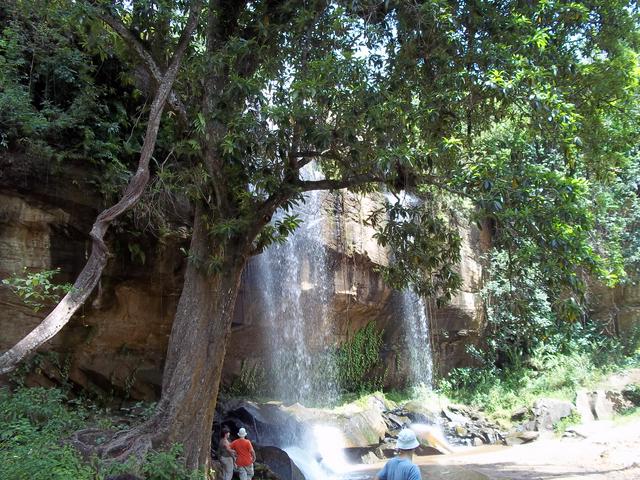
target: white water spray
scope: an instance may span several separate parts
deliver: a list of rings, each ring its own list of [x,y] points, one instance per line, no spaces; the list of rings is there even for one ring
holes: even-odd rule
[[[304,449],[297,446],[291,446],[283,449],[290,457],[303,474],[306,480],[336,480],[344,478],[344,474],[348,472],[351,467],[344,455],[345,442],[341,431],[335,427],[323,425],[315,425],[312,429],[308,445],[305,445]]]
[[[407,289],[402,293],[403,315],[406,331],[406,340],[408,349],[410,364],[410,376],[409,380],[412,387],[425,386],[430,389],[432,385],[433,363],[429,327],[429,321],[424,300],[416,293],[413,290]]]
[[[425,300],[411,289],[405,289],[402,294],[403,319],[405,327],[405,334],[409,360],[409,376],[408,380],[411,387],[423,387],[432,388],[433,365],[428,313]],[[391,204],[399,204],[403,206],[415,205],[419,201],[413,196],[403,191],[397,196],[388,193],[384,195]]]
[[[421,424],[415,423],[417,424],[411,424],[410,428],[414,431],[422,443],[426,443],[432,447],[435,448],[443,453],[450,453],[454,452],[454,449],[445,438],[441,428],[439,425],[433,425]]]
[[[327,254],[322,241],[324,224],[326,219],[323,213],[323,193],[313,191],[306,195],[304,204],[300,205],[295,212],[303,223],[283,245],[271,245],[257,260],[256,265],[260,294],[269,336],[267,340],[270,357],[267,361],[267,379],[277,398],[287,401],[300,401],[306,403],[335,400],[337,390],[330,356],[326,354],[331,330],[330,299],[333,283],[328,266]],[[307,165],[302,172],[304,179],[313,180],[321,179],[321,173],[314,169],[313,165]],[[278,211],[274,220],[282,220],[284,212]]]

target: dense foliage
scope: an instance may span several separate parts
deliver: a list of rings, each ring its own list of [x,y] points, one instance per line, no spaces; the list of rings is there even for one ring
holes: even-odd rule
[[[232,12],[239,26],[220,48],[204,57],[196,45],[175,89],[182,96],[191,125],[176,128],[176,115],[170,116],[158,141],[163,156],[148,194],[137,209],[137,225],[167,236],[177,226],[166,220],[185,199],[195,202],[208,197],[216,175],[232,187],[228,200],[236,205],[232,217],[210,218],[210,232],[222,242],[246,229],[258,204],[278,196],[286,209],[301,200],[307,185],[290,177],[304,164],[316,160],[330,181],[317,188],[343,185],[368,190],[372,182],[382,182],[390,189],[410,188],[419,193],[428,185],[469,197],[479,208],[478,219],[489,220],[496,246],[508,250],[514,269],[536,262],[543,280],[553,289],[584,287],[580,268],[592,271],[613,285],[625,276],[623,268],[633,256],[637,173],[629,164],[637,130],[635,101],[637,82],[635,11],[623,2],[558,2],[486,4],[429,1],[415,5],[395,1],[383,7],[368,4],[295,7],[286,3],[271,11],[267,4]],[[150,79],[135,64],[131,47],[103,28],[99,11],[72,2],[9,1],[2,9],[3,29],[0,57],[2,147],[59,159],[80,158],[102,163],[100,186],[105,193],[116,194],[130,175],[131,156],[139,150]],[[396,251],[397,268],[386,273],[391,285],[414,284],[424,294],[448,297],[460,284],[452,267],[459,258],[457,235],[440,218],[396,205],[380,228],[379,240]],[[161,66],[175,45],[176,29],[185,18],[178,2],[137,3],[129,13],[127,3],[103,2],[109,15],[121,14]],[[292,215],[278,225],[265,224],[255,241],[256,253],[287,236],[297,225]],[[207,153],[202,140],[215,131],[221,171],[208,173],[197,159]],[[196,86],[202,73],[219,78],[227,85],[202,109],[202,92]],[[215,257],[193,260],[215,272],[223,261]],[[603,234],[594,239],[591,232],[597,222]]]
[[[176,445],[167,452],[152,452],[142,461],[131,461],[125,464],[108,464],[95,459],[87,463],[75,448],[64,441],[77,429],[109,424],[113,419],[104,413],[97,414],[97,408],[95,404],[78,400],[70,400],[63,391],[56,389],[34,388],[19,388],[13,393],[4,388],[0,390],[0,477],[4,479],[21,480],[99,480],[118,473],[134,473],[144,480],[193,480],[204,477],[187,471],[179,461],[181,450]]]
[[[383,341],[383,332],[377,329],[374,322],[370,322],[355,333],[351,339],[338,347],[333,355],[339,386],[343,393],[361,393],[374,392],[382,389],[387,371],[380,371],[380,358]]]
[[[536,399],[554,397],[574,402],[577,390],[592,388],[607,374],[629,368],[637,368],[640,364],[640,336],[623,341],[602,335],[596,326],[584,327],[574,324],[567,327],[570,331],[555,335],[552,340],[536,350],[525,363],[520,362],[500,368],[488,363],[482,367],[468,367],[455,369],[445,378],[439,381],[439,391],[454,401],[469,404],[481,409],[492,417],[508,424],[512,413],[521,408],[530,408]]]
[[[27,2],[15,1],[3,2],[0,11],[0,148],[15,153],[23,152],[41,162],[55,160],[59,166],[71,161],[91,162],[99,167],[100,181],[97,185],[108,195],[113,184],[123,180],[109,177],[125,174],[132,157],[140,147],[140,129],[135,120],[144,104],[141,94],[131,86],[131,78],[125,75],[122,62],[116,58],[115,52],[97,51],[95,46],[100,43],[104,49],[112,43],[108,36],[96,33],[90,24],[65,2],[51,2],[35,0]]]
[[[1,432],[0,443],[0,474],[1,478],[24,479],[93,479],[92,469],[83,463],[78,453],[70,445],[60,445],[59,440],[83,425],[83,416],[67,411],[62,404],[63,395],[56,389],[28,389],[20,390],[12,395],[4,388],[0,392],[0,428]]]

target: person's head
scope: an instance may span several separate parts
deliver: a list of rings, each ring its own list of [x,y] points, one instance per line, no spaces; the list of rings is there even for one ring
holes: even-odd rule
[[[399,432],[397,439],[396,448],[401,452],[412,452],[420,445],[417,439],[415,434],[412,430],[405,428]]]
[[[243,427],[239,429],[238,433],[238,437],[243,438],[245,438],[247,436],[247,432],[245,428]]]
[[[230,430],[228,427],[224,426],[221,430],[220,438],[225,438],[230,434]]]

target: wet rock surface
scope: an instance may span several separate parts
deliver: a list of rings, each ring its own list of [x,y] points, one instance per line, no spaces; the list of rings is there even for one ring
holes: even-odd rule
[[[267,472],[274,474],[273,478],[279,479],[302,480],[306,479],[300,470],[285,451],[273,446],[266,446],[255,449],[257,456],[256,461],[268,468],[260,468],[256,467],[257,472],[264,470],[263,478],[269,478]]]
[[[214,426],[213,443],[215,452],[221,426],[228,426],[234,434],[241,427],[246,428],[258,454],[258,460],[284,480],[298,480],[299,470],[287,452],[292,447],[304,447],[318,464],[323,465],[322,455],[313,453],[316,439],[316,426],[333,428],[336,436],[328,440],[337,443],[342,442],[343,453],[351,463],[374,464],[396,455],[395,445],[398,432],[406,426],[414,429],[421,444],[416,451],[416,456],[423,457],[446,454],[453,452],[452,445],[475,445],[500,444],[504,442],[504,434],[477,412],[465,407],[449,405],[445,408],[434,410],[419,402],[410,402],[402,406],[387,405],[384,400],[372,397],[366,405],[333,411],[309,408],[296,404],[286,406],[275,402],[263,404],[241,401],[220,402],[216,417],[220,421]]]

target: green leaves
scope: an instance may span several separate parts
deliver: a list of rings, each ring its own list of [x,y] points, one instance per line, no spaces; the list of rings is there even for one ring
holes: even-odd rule
[[[87,146],[77,140],[86,122],[94,125],[94,135],[106,120],[100,100],[105,91],[95,83],[96,69],[89,54],[80,49],[79,39],[83,34],[71,17],[76,13],[74,4],[65,2],[44,2],[37,0],[30,0],[26,3],[10,1],[2,8],[5,19],[0,36],[0,78],[3,88],[0,92],[0,129],[4,147],[13,150],[26,150],[36,155],[60,159],[76,155]],[[106,130],[100,140],[104,140],[111,135]],[[97,153],[92,147],[90,154]]]
[[[420,205],[405,205],[398,202],[394,204],[387,204],[386,209],[375,212],[368,222],[378,229],[374,236],[381,246],[388,247],[392,258],[391,264],[387,267],[378,267],[386,282],[391,287],[401,290],[410,285],[420,294],[426,297],[435,297],[440,304],[446,302],[462,283],[455,266],[460,259],[460,236],[456,227],[448,223],[444,216],[433,208]],[[384,212],[388,218],[382,217]]]
[[[511,251],[513,262],[523,268],[537,263],[545,282],[558,288],[563,284],[579,290],[583,283],[577,276],[577,268],[581,267],[595,274],[599,274],[612,267],[592,249],[590,235],[595,223],[589,200],[590,185],[586,180],[571,176],[561,153],[539,137],[530,137],[528,130],[518,130],[510,121],[496,127],[479,139],[473,157],[460,181],[468,193],[474,197],[479,208],[477,217],[490,224],[495,248]]]
[[[482,296],[486,305],[489,332],[486,349],[481,358],[491,365],[498,361],[504,364],[515,365],[527,358],[549,333],[551,327],[556,322],[552,309],[552,299],[548,297],[545,279],[536,263],[523,264],[518,256],[519,252],[513,254],[509,251],[496,249],[490,254],[490,276],[482,290]]]
[[[490,230],[496,247],[509,251],[521,266],[536,264],[545,283],[579,289],[584,281],[577,272],[583,268],[613,283],[624,277],[622,265],[634,241],[628,230],[636,220],[613,216],[614,205],[634,211],[629,180],[622,195],[618,179],[628,165],[637,137],[638,37],[636,12],[623,1],[549,2],[389,2],[378,9],[366,2],[293,4],[262,2],[220,5],[221,23],[199,29],[174,90],[184,104],[188,121],[178,127],[172,115],[164,119],[150,192],[137,210],[139,225],[153,224],[164,233],[179,231],[190,202],[205,203],[211,238],[224,244],[250,232],[260,232],[253,241],[254,252],[284,241],[299,223],[295,216],[286,216],[260,229],[273,213],[272,202],[286,210],[300,201],[300,167],[313,159],[328,180],[372,177],[394,190],[415,190],[429,203],[449,192],[464,196],[477,210],[476,221]],[[44,156],[90,158],[103,166],[100,187],[105,194],[117,193],[130,174],[129,160],[141,147],[145,87],[144,70],[122,41],[88,19],[75,3],[59,2],[27,14],[25,6],[43,6],[46,2],[31,0],[26,4],[12,3],[0,42],[0,72],[4,89],[0,94],[1,145],[13,149],[36,144]],[[378,214],[378,240],[395,254],[395,264],[382,270],[388,282],[399,288],[413,282],[422,293],[446,299],[460,282],[455,270],[460,242],[451,212],[444,208],[395,207]],[[170,56],[185,13],[181,2],[102,2],[117,13],[162,66]],[[224,267],[216,257],[200,261],[213,273]],[[369,192],[376,187],[355,179],[351,189]],[[610,223],[593,214],[593,207],[607,213]],[[606,241],[594,239],[594,228],[606,235]],[[608,193],[614,183],[619,193]]]
[[[303,221],[296,215],[284,215],[282,219],[278,219],[267,225],[261,231],[254,243],[254,249],[256,253],[261,252],[271,244],[284,244],[288,238],[300,225]]]
[[[333,354],[337,372],[338,381],[343,392],[356,393],[370,393],[382,389],[386,371],[380,372],[378,367],[380,363],[380,353],[383,343],[383,331],[376,328],[375,322],[369,322],[354,334],[352,338],[340,345]]]
[[[44,271],[30,272],[25,266],[22,277],[15,274],[8,278],[2,280],[2,284],[10,288],[15,294],[21,298],[24,303],[36,312],[47,306],[52,305],[58,301],[74,287],[70,284],[58,284],[52,283],[51,279],[61,272],[59,268],[52,270]]]
[[[83,463],[78,453],[70,445],[61,445],[60,440],[82,426],[84,417],[82,413],[68,412],[63,404],[64,396],[59,390],[39,388],[28,389],[22,387],[12,394],[6,389],[0,389],[0,477],[5,478],[43,480],[47,479],[60,480],[71,478],[86,480],[95,478],[93,469]]]
[[[199,480],[206,477],[201,473],[192,472],[185,468],[181,458],[182,448],[174,444],[165,452],[151,451],[143,458],[132,458],[125,462],[104,462],[93,459],[89,462],[82,459],[78,451],[66,442],[69,436],[75,431],[87,428],[104,428],[105,423],[110,425],[115,418],[94,418],[104,414],[96,415],[96,406],[80,399],[68,400],[60,390],[54,389],[20,387],[11,392],[6,388],[0,389],[0,478],[20,480],[93,480],[120,473],[133,473],[148,480]],[[117,419],[120,423],[123,417],[121,412]]]

